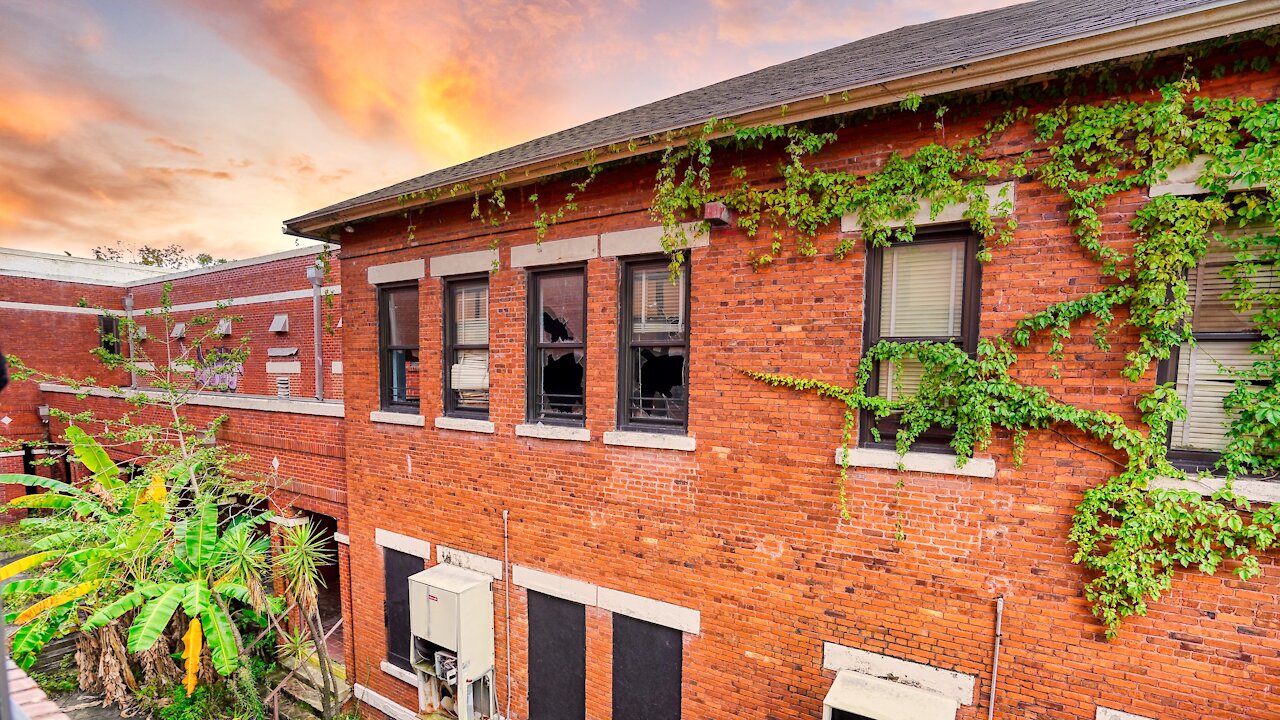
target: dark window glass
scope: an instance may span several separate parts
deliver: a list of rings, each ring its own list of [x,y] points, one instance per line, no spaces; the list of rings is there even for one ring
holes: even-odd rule
[[[1213,469],[1227,443],[1227,433],[1232,420],[1223,404],[1224,398],[1233,391],[1242,372],[1250,368],[1258,358],[1250,349],[1263,337],[1253,319],[1256,311],[1241,313],[1228,295],[1234,284],[1223,272],[1235,264],[1236,248],[1214,240],[1199,265],[1188,274],[1188,301],[1193,308],[1191,320],[1194,342],[1181,345],[1160,365],[1159,382],[1173,382],[1187,410],[1187,418],[1173,422],[1170,432],[1170,460],[1183,469],[1196,471]],[[1280,276],[1274,263],[1261,263],[1251,279],[1259,290],[1280,290]],[[1272,231],[1256,227],[1245,227],[1230,232],[1238,238],[1248,238]]]
[[[585,606],[529,590],[528,597],[528,659],[529,687],[528,696],[530,720],[580,720],[585,717],[586,673]]]
[[[620,390],[620,426],[650,430],[682,431],[687,427],[688,409],[688,372],[689,332],[688,309],[688,270],[687,263],[673,283],[667,259],[629,263],[624,267],[620,319],[621,327]]]
[[[531,275],[529,299],[530,314],[529,387],[529,417],[530,421],[585,425],[586,315],[585,269],[575,269],[540,272]]]
[[[100,347],[107,352],[118,355],[121,351],[121,345],[120,318],[112,316],[102,315],[98,317],[98,328]]]
[[[980,267],[977,261],[978,238],[971,228],[951,226],[918,230],[913,241],[868,249],[864,351],[884,340],[954,343],[972,354],[977,350],[980,293]],[[899,368],[892,363],[877,363],[867,391],[893,399],[908,398],[918,390],[925,369],[915,358],[905,358]],[[891,415],[877,421],[868,411],[860,415],[860,444],[893,446],[899,425],[899,415]],[[916,442],[921,449],[946,448],[952,436],[952,430],[934,427],[926,431]],[[880,439],[877,444],[871,430],[873,425],[879,430]]]
[[[408,578],[424,570],[424,560],[419,557],[388,548],[383,548],[385,587],[384,614],[388,662],[411,673],[410,650],[412,645],[409,608],[409,591]]]
[[[414,284],[379,288],[379,319],[381,370],[381,405],[384,410],[416,413],[419,409],[420,393],[418,329],[418,285]]]
[[[612,720],[681,720],[682,663],[682,635],[678,630],[653,624],[619,614],[613,614],[612,710]]]
[[[488,276],[449,281],[446,285],[445,300],[445,415],[487,418],[489,407],[489,299]]]

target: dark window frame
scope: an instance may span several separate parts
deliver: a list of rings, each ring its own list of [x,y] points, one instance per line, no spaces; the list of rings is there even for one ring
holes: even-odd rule
[[[964,285],[961,297],[961,331],[959,336],[883,337],[880,333],[880,324],[884,253],[886,247],[869,244],[867,248],[862,349],[864,356],[870,348],[882,340],[951,342],[958,345],[971,356],[976,354],[980,332],[982,265],[977,258],[982,238],[967,224],[946,224],[917,228],[913,240],[902,245],[921,245],[965,241]],[[858,446],[863,447],[896,449],[896,433],[901,426],[896,415],[890,415],[877,421],[871,411],[859,412]],[[954,435],[951,429],[933,427],[927,430],[918,437],[911,449],[919,451],[946,453],[954,452],[949,443]],[[878,361],[874,365],[866,390],[869,395],[878,392],[881,368]],[[880,440],[876,441],[870,432],[874,424],[880,431]]]
[[[410,414],[419,414],[421,406],[421,392],[417,401],[397,401],[392,399],[391,376],[391,358],[394,351],[411,350],[416,351],[421,365],[421,340],[420,336],[421,318],[421,298],[419,285],[417,281],[382,284],[378,285],[376,292],[378,335],[379,373],[379,388],[380,410]],[[392,291],[408,289],[413,289],[418,295],[418,317],[415,327],[419,328],[418,343],[412,346],[404,345],[391,346],[389,341],[390,337],[389,312],[389,300]],[[406,367],[406,387],[408,369]],[[421,387],[421,377],[418,385]]]
[[[680,267],[684,276],[682,301],[685,312],[685,329],[682,343],[670,341],[635,343],[631,340],[633,323],[632,312],[632,279],[636,268],[669,267],[671,260],[667,255],[647,255],[627,258],[620,263],[619,278],[617,381],[617,405],[616,422],[618,430],[629,431],[687,435],[689,426],[689,411],[692,405],[689,379],[691,362],[692,315],[691,296],[692,280],[689,256],[686,252]],[[637,347],[683,348],[684,356],[682,384],[685,390],[686,407],[683,418],[677,422],[669,422],[664,419],[631,417],[630,396],[635,370],[631,362],[631,350]]]
[[[98,315],[98,333],[99,347],[106,352],[116,355],[122,355],[123,343],[121,333],[121,322],[118,316],[108,314]]]
[[[528,272],[526,301],[528,319],[526,345],[526,417],[529,422],[574,427],[586,427],[586,356],[589,331],[588,308],[588,297],[589,293],[587,267],[585,262],[536,268]],[[582,297],[583,317],[582,338],[573,342],[551,343],[542,341],[542,331],[539,281],[546,277],[581,275],[583,288]],[[564,413],[543,410],[539,399],[542,382],[542,351],[555,349],[570,350],[578,349],[583,353],[584,378],[583,383],[583,411],[579,413]]]
[[[483,411],[458,406],[450,381],[454,355],[457,350],[484,350],[489,353],[488,366],[492,370],[492,354],[491,347],[492,328],[490,324],[489,335],[490,341],[482,345],[474,344],[457,344],[456,339],[455,305],[453,301],[453,293],[455,289],[471,286],[483,286],[486,290],[486,313],[491,310],[491,289],[489,284],[490,276],[489,272],[446,277],[443,284],[443,339],[442,370],[443,410],[446,417],[488,420],[491,412],[488,407]]]

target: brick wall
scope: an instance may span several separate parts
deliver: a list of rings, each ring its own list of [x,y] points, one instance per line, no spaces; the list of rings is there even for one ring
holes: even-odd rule
[[[614,428],[619,264],[609,257],[588,261],[587,443],[516,437],[513,427],[525,420],[525,271],[511,269],[508,247],[534,242],[528,208],[510,191],[513,219],[500,231],[502,268],[490,280],[492,435],[435,429],[431,419],[441,414],[441,279],[420,281],[423,428],[371,423],[369,412],[378,409],[375,289],[365,281],[369,266],[485,249],[491,240],[463,202],[427,209],[410,241],[403,216],[363,223],[343,239],[350,555],[355,630],[348,667],[358,682],[402,705],[417,708],[414,688],[377,669],[385,657],[382,563],[375,530],[384,529],[494,558],[503,557],[502,511],[510,511],[510,562],[700,611],[701,633],[684,637],[683,714],[695,718],[816,718],[834,673],[822,669],[826,641],[977,677],[975,697],[958,718],[985,717],[997,596],[1006,598],[998,718],[1093,718],[1099,705],[1164,719],[1280,716],[1274,701],[1280,691],[1280,568],[1271,554],[1255,581],[1179,572],[1173,589],[1108,642],[1081,594],[1086,574],[1074,563],[1067,535],[1080,494],[1116,469],[1104,449],[1076,432],[1032,434],[1022,468],[1014,468],[1007,436],[989,448],[999,470],[993,479],[869,470],[850,471],[850,521],[838,515],[833,459],[844,407],[815,397],[763,386],[740,375],[738,369],[779,371],[852,385],[862,342],[864,259],[860,249],[844,260],[790,255],[759,272],[748,264],[748,249],[768,244],[732,230],[714,230],[710,246],[691,251],[691,453],[605,446],[600,437]],[[1073,241],[1063,198],[1029,179],[1017,185],[1017,237],[983,268],[981,330],[985,337],[1006,332],[1023,314],[1101,286],[1098,268]],[[1067,348],[1067,361],[1053,362],[1041,341],[1024,353],[1017,372],[1067,401],[1136,417],[1134,401],[1155,379],[1132,385],[1118,376],[1124,357],[1094,349],[1086,333]],[[646,209],[655,166],[638,164],[604,172],[547,241],[652,225]],[[934,140],[932,117],[892,115],[844,131],[823,162],[856,170],[875,170],[891,154]],[[505,583],[495,582],[498,698],[506,698],[505,676],[513,678],[511,717],[526,717],[525,591],[511,587],[511,636],[506,637]],[[610,715],[609,613],[588,607],[588,713],[594,719]],[[1276,74],[1244,74],[1204,83],[1207,95],[1277,95]],[[1145,196],[1138,192],[1117,202],[1106,219],[1109,242],[1132,243],[1126,224]],[[776,157],[743,152],[750,176],[769,179]],[[971,136],[984,118],[948,118],[948,138]],[[997,152],[1018,153],[1030,146],[1030,132],[1011,132]],[[831,226],[817,238],[821,248],[833,247],[839,229]],[[553,187],[538,189],[544,199],[564,194]]]

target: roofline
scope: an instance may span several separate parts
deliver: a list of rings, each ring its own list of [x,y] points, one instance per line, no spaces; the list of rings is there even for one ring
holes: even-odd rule
[[[78,267],[85,275],[67,274],[50,275],[20,269],[0,268],[0,276],[40,279],[57,279],[64,282],[110,287],[123,287],[122,283],[99,277],[94,273],[111,273],[115,272],[139,275],[151,274],[157,277],[165,273],[163,269],[115,261],[79,257],[62,254],[25,250],[16,248],[0,247],[0,256],[8,255],[66,264]]]
[[[115,270],[136,273],[153,273],[152,277],[121,282],[89,277],[47,274],[17,270],[0,269],[0,276],[39,279],[125,289],[151,285],[203,275],[311,255],[318,255],[326,248],[337,248],[331,244],[316,244],[256,257],[188,270],[175,271],[128,263],[109,261],[0,247],[0,255],[18,255],[40,259],[69,262],[75,264],[88,265],[101,270]]]
[[[946,65],[881,81],[740,112],[728,118],[740,126],[794,123],[898,102],[910,94],[925,96],[943,94],[1031,78],[1069,68],[1143,54],[1280,24],[1280,0],[1222,0],[1172,12],[1119,26],[1027,46],[1003,53],[997,53],[956,66]],[[542,178],[587,166],[581,155],[613,146],[626,145],[637,138],[623,137],[593,146],[583,146],[565,153],[545,157],[499,171],[465,176],[454,182],[486,185],[495,181],[506,187],[532,182]],[[437,200],[424,199],[403,203],[396,196],[313,217],[304,215],[285,222],[286,230],[311,234],[337,224],[353,222],[403,210],[453,200],[452,196]],[[676,140],[657,142],[613,152],[596,154],[591,162],[601,164],[660,151],[684,142]],[[648,134],[644,137],[700,127],[708,118],[695,124],[672,126]],[[511,175],[522,170],[518,179],[511,180]]]
[[[336,245],[321,243],[315,245],[305,246],[275,253],[193,269],[173,272],[154,278],[127,282],[121,286],[131,288],[137,287],[241,268],[310,255],[318,255],[327,248],[332,248],[336,249]]]

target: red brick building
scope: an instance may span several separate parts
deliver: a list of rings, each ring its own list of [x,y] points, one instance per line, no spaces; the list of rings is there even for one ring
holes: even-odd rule
[[[1185,571],[1144,617],[1129,618],[1112,641],[1092,615],[1068,533],[1083,492],[1114,472],[1105,448],[1079,434],[1032,433],[1020,468],[1006,436],[961,468],[935,446],[900,457],[859,430],[849,451],[848,519],[841,519],[836,484],[843,405],[754,382],[740,370],[779,371],[848,386],[871,339],[942,335],[966,344],[1008,332],[1023,315],[1100,288],[1104,281],[1071,232],[1065,199],[1031,175],[990,190],[1013,203],[1014,238],[980,266],[972,262],[976,240],[955,206],[917,216],[918,243],[908,248],[868,249],[855,216],[819,230],[819,248],[850,241],[847,257],[785,255],[760,271],[749,260],[763,242],[729,226],[694,234],[679,283],[671,284],[651,203],[664,133],[720,118],[783,124],[840,115],[850,120],[819,159],[820,166],[869,172],[938,138],[933,118],[897,109],[909,95],[971,99],[993,89],[1026,88],[1032,113],[1063,101],[1043,92],[1073,69],[1156,58],[1142,73],[1176,75],[1191,44],[1273,28],[1280,11],[1276,3],[1167,0],[1135,6],[1048,0],[895,31],[587,124],[290,220],[289,232],[340,243],[341,271],[325,281],[337,335],[311,334],[313,250],[170,276],[100,279],[88,272],[13,271],[0,253],[0,343],[29,362],[77,376],[97,336],[96,308],[153,308],[167,279],[180,316],[232,298],[253,346],[234,393],[210,395],[192,410],[232,416],[220,440],[252,456],[255,470],[287,477],[285,505],[332,519],[340,549],[346,671],[367,716],[410,720],[452,691],[462,697],[443,706],[469,718],[786,718],[974,720],[980,717],[1082,719],[1280,718],[1280,565],[1272,552],[1254,580]],[[1047,341],[1022,352],[1018,374],[1072,402],[1137,418],[1134,402],[1156,382],[1121,379],[1123,359],[1082,339],[1067,345],[1068,364],[1051,358]],[[1209,59],[1241,68],[1201,82],[1204,97],[1280,97],[1265,34]],[[64,388],[17,386],[0,397],[15,440],[56,439],[37,406],[82,407]],[[572,189],[584,152],[607,167],[539,243],[539,214]],[[1197,191],[1174,182],[1133,192],[1103,221],[1114,242],[1132,245],[1131,214],[1152,193]],[[505,188],[508,214],[497,228],[476,221],[472,194],[456,187]],[[735,159],[753,182],[777,182],[779,156],[762,150]],[[1007,157],[1042,149],[1025,126],[1006,134],[992,152]],[[956,113],[945,121],[950,138],[980,134],[983,113]],[[1149,90],[1095,91],[1069,93],[1071,102],[1150,98]],[[1247,481],[1236,486],[1259,503],[1280,500],[1275,483]],[[106,415],[118,400],[96,396],[87,400]],[[278,377],[288,377],[290,399],[278,397]]]
[[[941,335],[970,341],[1007,332],[1025,314],[1100,287],[1103,279],[1071,233],[1065,199],[1031,175],[1004,188],[1018,224],[1013,240],[979,268],[969,264],[974,240],[956,208],[918,215],[919,251],[868,251],[855,218],[819,230],[820,249],[851,240],[847,258],[787,256],[758,271],[749,258],[763,243],[730,226],[694,237],[680,283],[670,285],[650,202],[664,133],[722,118],[782,124],[841,114],[851,118],[817,164],[869,172],[938,138],[932,119],[896,109],[903,98],[1024,86],[1033,113],[1062,101],[1038,90],[1062,81],[1058,71],[1092,63],[1164,56],[1144,72],[1177,74],[1187,44],[1273,25],[1273,4],[1170,2],[1129,6],[1062,1],[1035,3],[896,31],[603,119],[289,220],[290,231],[340,242],[343,264],[351,596],[348,670],[368,711],[407,720],[436,705],[438,652],[492,672],[455,685],[466,715],[544,718],[819,718],[880,718],[978,719],[989,712],[1005,718],[1280,718],[1280,568],[1271,554],[1255,581],[1181,572],[1172,590],[1108,641],[1090,611],[1067,532],[1083,491],[1112,473],[1112,461],[1086,438],[1033,433],[1024,465],[1015,468],[1007,436],[960,469],[946,454],[919,451],[900,457],[864,438],[850,451],[849,521],[837,510],[835,453],[844,406],[752,381],[739,370],[781,371],[849,386],[875,317],[877,337]],[[1081,340],[1066,349],[1074,362],[1057,370],[1044,342],[1021,354],[1019,377],[1050,386],[1067,400],[1137,418],[1134,402],[1155,380],[1133,384],[1118,376],[1124,359]],[[1202,81],[1203,96],[1276,98],[1280,84],[1262,43],[1244,45],[1243,70]],[[584,153],[606,167],[538,245],[538,217],[581,180]],[[779,155],[744,151],[734,160],[754,182],[777,181]],[[472,217],[495,186],[504,186],[507,213],[496,228]],[[1012,130],[992,152],[1006,158],[1037,147],[1030,128]],[[1143,189],[1123,211],[1104,218],[1110,236],[1123,243]],[[948,138],[981,133],[982,112],[947,118]],[[446,620],[494,637],[452,640],[431,625]],[[993,682],[998,607],[1003,637],[997,682]],[[1071,92],[1072,102],[1103,101],[1121,94]],[[1273,485],[1251,487],[1259,501],[1277,499]],[[474,604],[442,605],[471,591],[484,596]]]

